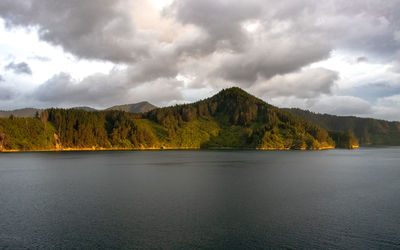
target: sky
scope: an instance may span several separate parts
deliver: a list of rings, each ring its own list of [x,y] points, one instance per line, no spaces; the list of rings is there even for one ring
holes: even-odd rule
[[[350,115],[400,121],[400,14],[400,0],[325,0],[283,0],[279,1],[259,0],[19,0],[0,0],[0,111],[28,107],[37,108],[86,106],[105,108],[113,105],[146,101],[161,106],[192,102],[206,98],[225,88],[238,86],[271,104],[281,107],[297,107],[315,112],[342,115]]]

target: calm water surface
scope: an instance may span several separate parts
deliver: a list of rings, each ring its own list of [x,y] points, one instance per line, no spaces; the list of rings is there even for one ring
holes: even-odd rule
[[[24,153],[0,153],[0,249],[227,249],[283,248],[386,249],[400,248],[400,148],[369,148],[351,151],[339,150],[302,152],[298,151],[180,151],[102,152]]]

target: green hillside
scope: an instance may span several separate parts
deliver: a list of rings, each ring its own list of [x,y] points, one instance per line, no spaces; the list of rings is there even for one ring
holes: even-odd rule
[[[43,122],[39,119],[35,118],[17,118],[12,116],[9,118],[0,118],[0,151],[4,149],[13,150],[50,150],[56,148],[56,140],[54,136],[56,131],[53,125],[49,122]]]
[[[218,148],[222,147],[241,148],[284,149],[317,149],[335,146],[333,142],[326,130],[305,121],[287,112],[270,105],[238,88],[231,88],[222,91],[213,97],[195,103],[152,110],[143,116],[161,125],[167,132],[163,142],[172,147],[185,147],[188,140],[196,147],[209,148]]]
[[[334,147],[335,143],[332,137],[338,139],[340,147],[350,147],[349,143],[356,143],[343,136],[331,135],[324,129],[276,107],[270,105],[238,88],[230,88],[222,91],[213,97],[190,104],[154,109],[146,113],[135,114],[114,110],[89,112],[85,110],[73,109],[49,109],[41,113],[41,117],[33,118],[2,118],[0,124],[0,144],[3,150],[76,149],[140,149],[163,148],[242,148],[265,149],[321,149]]]
[[[319,114],[299,109],[286,109],[291,113],[333,132],[344,132],[351,131],[359,141],[360,145],[389,145],[396,146],[400,145],[400,123],[374,119],[370,118],[360,118],[352,116],[344,116],[346,117],[324,114]]]

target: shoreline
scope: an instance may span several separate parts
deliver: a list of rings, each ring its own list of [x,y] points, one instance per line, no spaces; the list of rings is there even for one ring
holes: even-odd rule
[[[338,149],[334,147],[323,147],[316,149],[306,149],[302,148],[298,149],[282,148],[246,148],[224,147],[201,148],[199,147],[151,147],[147,148],[75,148],[53,149],[34,149],[30,150],[8,149],[4,149],[0,150],[0,154],[3,153],[7,153],[30,152],[77,152],[81,151],[85,152],[96,151],[147,151],[180,150],[207,150],[211,151],[216,150],[244,150],[267,151],[320,151]],[[352,148],[353,149],[357,149],[360,147]]]

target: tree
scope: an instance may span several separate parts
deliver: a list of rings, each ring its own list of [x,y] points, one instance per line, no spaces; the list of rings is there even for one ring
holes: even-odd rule
[[[40,118],[43,123],[46,123],[47,122],[49,118],[49,114],[47,110],[44,110],[42,113],[41,111]]]

